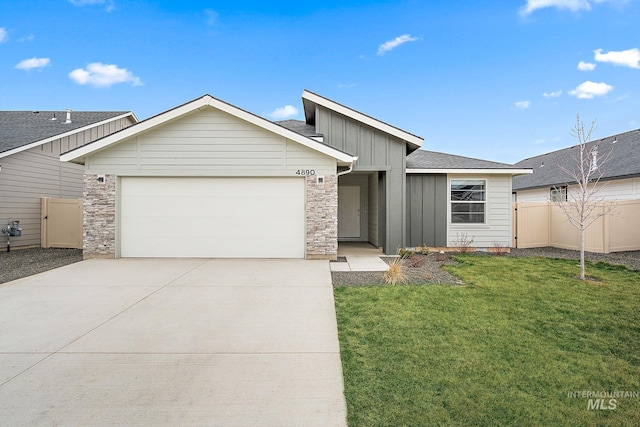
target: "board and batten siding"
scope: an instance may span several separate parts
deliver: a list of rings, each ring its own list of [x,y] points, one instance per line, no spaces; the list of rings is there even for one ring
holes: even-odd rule
[[[447,174],[409,174],[407,180],[407,247],[416,247],[424,245],[432,247],[447,247],[447,207],[448,201]]]
[[[138,135],[92,155],[85,162],[87,173],[142,176],[296,176],[298,170],[313,171],[317,175],[333,175],[337,172],[335,159],[211,107],[192,113]]]
[[[447,240],[450,246],[456,246],[455,242],[464,235],[473,240],[472,246],[478,248],[488,248],[496,246],[496,243],[510,247],[512,243],[512,208],[511,204],[512,180],[511,175],[465,175],[449,174],[448,179],[448,191],[447,198],[450,202],[451,180],[460,179],[479,179],[486,180],[486,207],[484,224],[451,224],[451,204],[447,202],[448,234]]]
[[[398,248],[405,246],[405,204],[406,182],[405,178],[407,149],[406,142],[345,116],[320,106],[316,106],[315,120],[316,132],[324,135],[323,142],[337,149],[359,157],[354,167],[354,172],[361,172],[381,171],[386,175],[383,180],[385,195],[384,214],[379,212],[378,218],[386,223],[378,223],[378,243],[383,245],[385,253],[395,254]],[[384,233],[384,237],[379,234]]]
[[[11,239],[11,247],[32,246],[41,246],[41,201],[42,197],[70,199],[82,199],[84,166],[59,161],[60,154],[86,144],[94,140],[134,124],[130,118],[122,118],[105,124],[16,153],[0,159],[1,168],[0,175],[0,227],[5,225],[10,220],[20,220],[20,225],[23,229],[22,236]],[[0,234],[0,251],[6,246],[6,234]]]

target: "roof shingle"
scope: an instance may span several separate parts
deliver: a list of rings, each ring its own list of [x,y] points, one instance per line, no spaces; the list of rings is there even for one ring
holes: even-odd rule
[[[591,148],[594,144],[600,144],[597,150],[605,155],[610,152],[606,163],[599,165],[602,175],[601,179],[606,180],[627,177],[640,176],[640,129],[638,129],[588,142],[587,149]],[[578,152],[578,145],[526,159],[517,163],[516,166],[524,168],[533,168],[532,174],[513,177],[513,190],[519,190],[567,184],[572,184],[571,178],[561,169],[559,165],[569,168],[576,163],[575,157]]]
[[[522,167],[508,164],[472,158],[449,154],[425,150],[417,150],[407,156],[406,169],[521,169]]]
[[[69,132],[96,123],[129,113],[125,111],[112,111],[106,112],[90,111],[71,111],[71,123],[66,123],[66,111],[0,111],[0,153],[15,149],[29,144]]]

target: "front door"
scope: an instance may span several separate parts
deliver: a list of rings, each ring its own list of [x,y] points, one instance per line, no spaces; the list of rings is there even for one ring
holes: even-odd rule
[[[360,186],[339,186],[338,191],[338,238],[358,238],[361,236],[360,225]]]

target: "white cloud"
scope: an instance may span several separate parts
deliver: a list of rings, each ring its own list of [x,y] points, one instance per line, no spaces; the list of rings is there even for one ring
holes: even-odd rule
[[[6,41],[8,35],[5,27],[0,27],[0,43]]]
[[[584,71],[592,71],[596,68],[596,64],[580,61],[577,67],[579,70]]]
[[[33,57],[35,58],[26,59],[19,62],[14,68],[19,69],[25,70],[29,70],[37,68],[43,68],[50,65],[50,58],[39,58]]]
[[[515,103],[516,108],[521,109],[525,109],[529,108],[531,104],[530,101],[526,100],[522,101],[519,101]]]
[[[597,96],[601,96],[605,95],[615,88],[614,87],[605,83],[599,83],[588,81],[586,81],[581,84],[574,90],[569,92],[571,95],[575,96],[580,99],[591,99]]]
[[[297,115],[298,111],[295,107],[290,105],[287,105],[283,107],[277,108],[272,112],[268,115],[274,119],[284,119],[292,117]]]
[[[558,97],[562,95],[562,90],[557,90],[559,91],[547,92],[543,93],[543,97],[548,98],[553,98]]]
[[[637,48],[621,51],[611,51],[606,53],[602,53],[602,49],[598,49],[594,51],[595,55],[595,60],[599,62],[611,63],[615,65],[626,66],[636,69],[640,69],[640,50]]]
[[[567,9],[573,12],[577,12],[581,10],[590,11],[593,3],[604,3],[608,2],[613,3],[624,3],[626,0],[527,0],[526,5],[520,8],[520,15],[528,15],[539,9],[554,7],[558,9]]]
[[[125,68],[120,68],[116,65],[108,64],[103,64],[99,63],[91,63],[87,65],[86,69],[76,69],[69,73],[69,77],[79,85],[83,85],[87,84],[96,87],[108,87],[118,83],[130,83],[134,86],[138,86],[143,84],[139,77],[135,76]]]
[[[381,56],[390,51],[403,44],[408,42],[412,42],[418,40],[418,38],[410,36],[409,34],[406,34],[384,43],[378,48],[377,55]]]
[[[100,5],[105,4],[107,5],[106,10],[108,12],[112,12],[115,8],[114,1],[112,0],[106,1],[108,0],[67,0],[72,4],[80,7],[90,5]]]

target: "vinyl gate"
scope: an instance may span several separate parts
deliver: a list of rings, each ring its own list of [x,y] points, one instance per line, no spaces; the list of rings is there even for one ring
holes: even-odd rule
[[[80,199],[64,199],[42,198],[41,205],[41,247],[46,248],[70,248],[83,249],[83,201]]]

